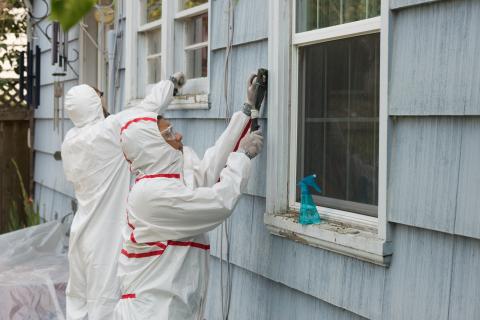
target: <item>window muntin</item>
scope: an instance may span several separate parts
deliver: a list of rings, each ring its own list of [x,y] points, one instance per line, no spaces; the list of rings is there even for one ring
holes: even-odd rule
[[[381,0],[296,0],[296,32],[303,32],[337,25],[375,17],[380,15],[380,10]]]

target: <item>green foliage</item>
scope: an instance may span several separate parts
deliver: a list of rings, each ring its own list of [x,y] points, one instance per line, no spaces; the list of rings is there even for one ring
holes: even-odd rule
[[[194,7],[208,2],[208,0],[185,0],[184,3],[184,9],[188,9]]]
[[[18,39],[20,35],[26,33],[27,23],[27,12],[23,0],[0,0],[0,51],[3,51],[0,54],[0,71],[4,68],[7,61],[11,66],[18,67],[16,62],[20,51],[25,51],[25,48],[15,47],[8,48],[6,43],[7,37],[15,36]]]
[[[51,0],[51,10],[50,19],[53,20],[58,21],[62,27],[63,31],[67,31],[70,29],[80,21],[93,7],[96,3],[96,0]]]
[[[32,198],[28,194],[26,190],[23,182],[23,178],[16,162],[14,159],[11,159],[12,164],[14,165],[19,182],[23,201],[23,213],[17,205],[13,200],[9,212],[9,218],[7,232],[14,231],[23,228],[31,226],[40,224],[42,222],[42,218],[40,216],[39,208],[35,204]],[[22,214],[25,217],[22,220]]]
[[[157,20],[161,18],[162,14],[162,0],[148,0],[147,3],[147,22],[149,22]]]

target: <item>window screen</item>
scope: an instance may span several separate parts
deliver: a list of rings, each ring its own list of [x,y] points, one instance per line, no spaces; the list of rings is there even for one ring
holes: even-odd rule
[[[317,183],[322,187],[322,193],[313,192],[315,201],[321,206],[350,211],[373,216],[377,216],[378,191],[378,145],[379,115],[379,33],[316,44],[300,48],[299,81],[299,112],[298,137],[297,180],[309,174],[317,173]]]

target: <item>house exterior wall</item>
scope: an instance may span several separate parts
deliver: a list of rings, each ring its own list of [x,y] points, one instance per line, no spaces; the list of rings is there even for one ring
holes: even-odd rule
[[[267,151],[253,161],[253,170],[246,195],[242,197],[229,221],[229,257],[232,283],[230,319],[476,319],[480,313],[480,276],[477,271],[480,264],[480,226],[479,209],[480,161],[479,74],[480,39],[476,31],[480,26],[480,2],[475,0],[390,0],[391,11],[389,100],[390,130],[387,212],[393,246],[393,258],[388,268],[271,235],[264,225]],[[202,154],[222,132],[231,113],[241,107],[245,97],[245,80],[250,72],[268,65],[268,1],[239,0],[235,8],[233,45],[231,49],[229,68],[225,70],[228,25],[227,0],[211,0],[210,91],[211,109],[170,111],[166,114],[184,136],[184,142]],[[59,139],[52,132],[52,86],[45,67],[42,79],[42,103],[36,112],[35,167],[36,195],[47,218],[52,219],[52,212],[69,213],[73,190],[63,177],[61,163],[54,160],[51,154],[59,148]],[[218,228],[211,233],[211,277],[206,319],[221,319],[220,258],[226,259],[225,240],[222,229]],[[267,102],[261,125],[264,134],[268,135],[267,115],[276,109]],[[225,71],[228,82],[229,111],[224,100]],[[122,78],[118,93],[120,106],[125,103],[121,97],[124,90]],[[49,57],[46,41],[40,38],[43,55]],[[122,63],[119,77],[124,77],[126,68],[136,68]],[[71,76],[65,87],[77,84],[75,77]],[[225,277],[226,268],[225,262],[221,270]],[[34,8],[43,6],[37,1]]]
[[[38,28],[51,35],[51,28],[46,29],[51,22],[46,18],[37,23],[33,35],[33,44],[38,45],[41,49],[40,103],[34,114],[35,133],[33,142],[35,163],[34,164],[35,198],[41,212],[41,216],[47,220],[60,219],[65,215],[72,212],[71,201],[74,197],[73,187],[65,179],[61,162],[54,159],[53,154],[60,150],[62,139],[61,130],[54,131],[54,118],[53,79],[52,74],[54,70],[51,64],[51,47],[49,39]],[[65,93],[70,88],[78,83],[78,76],[68,67],[64,83]],[[69,33],[69,42],[70,50],[79,50],[79,32],[78,27],[72,29]],[[33,16],[42,18],[46,13],[46,6],[40,1],[33,2]],[[65,134],[72,124],[65,114],[63,120]],[[71,63],[73,70],[78,73],[79,61]]]

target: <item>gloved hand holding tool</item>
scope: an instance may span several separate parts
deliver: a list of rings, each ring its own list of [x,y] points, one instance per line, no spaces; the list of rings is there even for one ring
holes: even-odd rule
[[[259,68],[256,75],[252,74],[248,80],[247,87],[247,98],[246,107],[251,107],[251,120],[252,118],[251,132],[257,131],[259,128],[258,121],[260,108],[265,96],[267,90],[268,84],[268,70],[261,68]]]
[[[263,146],[263,137],[260,130],[256,130],[258,131],[251,132],[244,137],[242,139],[239,144],[239,147],[238,152],[242,152],[246,154],[250,159],[252,159],[258,155],[261,151]]]
[[[174,91],[173,95],[175,96],[178,94],[178,90],[182,88],[185,84],[186,82],[186,78],[183,72],[176,72],[169,77],[169,79],[174,85]]]

